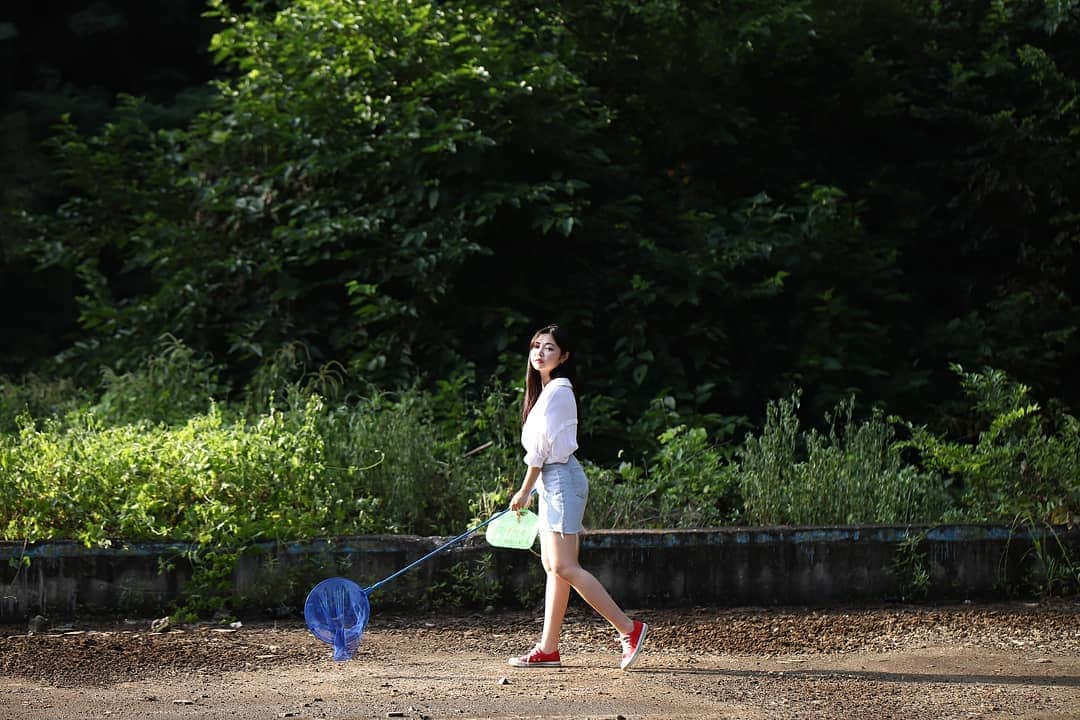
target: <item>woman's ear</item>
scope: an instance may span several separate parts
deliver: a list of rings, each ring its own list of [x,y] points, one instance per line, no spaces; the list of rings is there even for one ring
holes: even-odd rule
[[[562,364],[565,363],[569,358],[570,357],[570,353],[571,352],[567,351],[563,353],[562,354],[559,361],[561,365]]]

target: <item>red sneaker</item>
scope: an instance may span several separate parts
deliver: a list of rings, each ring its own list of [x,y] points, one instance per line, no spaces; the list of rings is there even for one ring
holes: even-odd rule
[[[534,668],[561,667],[561,662],[558,650],[551,653],[545,653],[540,650],[539,644],[530,651],[530,652],[523,656],[508,659],[508,664],[515,667],[522,668]]]
[[[628,635],[620,635],[620,639],[623,649],[622,657],[620,668],[624,670],[628,669],[635,663],[642,648],[648,632],[648,627],[645,623],[638,621],[634,621],[634,627],[632,632]]]

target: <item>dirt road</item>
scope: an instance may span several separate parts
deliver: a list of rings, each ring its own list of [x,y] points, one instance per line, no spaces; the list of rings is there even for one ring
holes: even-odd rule
[[[615,636],[586,608],[573,606],[564,632],[562,669],[522,671],[505,666],[505,657],[525,650],[536,638],[540,626],[536,614],[516,612],[452,616],[385,616],[375,607],[357,657],[341,664],[299,622],[188,626],[160,633],[150,632],[148,621],[46,628],[30,637],[24,628],[0,628],[0,718],[22,720],[92,718],[414,718],[822,718],[1041,718],[1080,718],[1080,602],[980,606],[898,607],[841,610],[704,608],[676,611],[635,611],[653,626],[648,649],[633,672],[619,672]]]

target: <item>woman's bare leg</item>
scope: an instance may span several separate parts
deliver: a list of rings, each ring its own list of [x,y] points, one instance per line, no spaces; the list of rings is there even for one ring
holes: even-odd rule
[[[573,587],[580,596],[623,635],[631,633],[634,628],[633,622],[617,605],[603,586],[592,574],[582,568],[578,562],[579,546],[579,535],[544,531],[540,533],[542,552],[549,579],[548,590],[559,601],[560,585],[552,592],[552,576]],[[549,600],[545,616],[545,642],[548,638],[549,620],[555,635],[555,645],[565,612],[568,593],[564,593],[559,607]]]
[[[542,541],[541,546],[541,555],[546,575],[545,606],[544,625],[539,649],[546,653],[554,652],[558,649],[562,626],[568,603],[569,594],[571,587],[569,583],[554,572],[549,561],[550,555]]]

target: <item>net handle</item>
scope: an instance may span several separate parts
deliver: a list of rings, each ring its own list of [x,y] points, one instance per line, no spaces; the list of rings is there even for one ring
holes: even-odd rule
[[[486,520],[469,529],[394,573],[363,590],[365,595],[369,595],[381,586],[405,573],[411,569],[466,538],[470,535],[483,528],[498,518],[512,510],[508,508],[493,515]],[[532,495],[537,494],[534,489]]]

